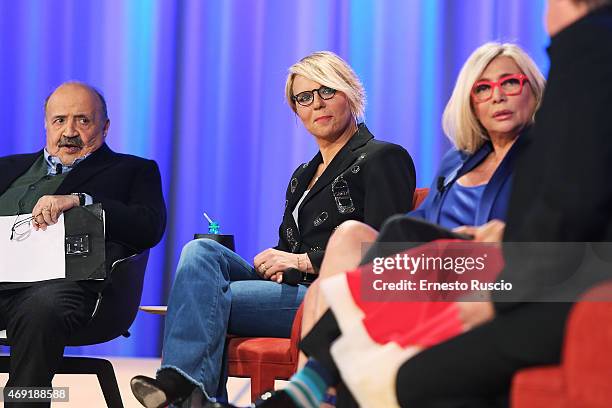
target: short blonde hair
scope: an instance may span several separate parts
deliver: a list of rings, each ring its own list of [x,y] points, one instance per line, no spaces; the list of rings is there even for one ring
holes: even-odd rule
[[[317,51],[303,58],[288,69],[289,73],[286,81],[285,94],[287,102],[294,112],[297,113],[296,103],[292,100],[293,94],[293,84],[296,75],[300,75],[306,78],[342,92],[346,95],[352,115],[357,120],[363,119],[365,111],[366,97],[365,91],[361,82],[353,70],[344,60],[334,53],[329,51]]]
[[[532,116],[532,120],[541,103],[545,83],[545,79],[535,63],[528,54],[517,45],[509,43],[488,42],[476,49],[469,57],[463,66],[459,74],[453,91],[444,111],[442,119],[442,126],[445,134],[453,143],[457,149],[470,153],[477,151],[489,138],[488,134],[478,120],[473,109],[471,98],[471,91],[474,84],[489,64],[497,57],[504,56],[512,58],[522,72],[527,76],[529,86],[536,99],[536,105]]]

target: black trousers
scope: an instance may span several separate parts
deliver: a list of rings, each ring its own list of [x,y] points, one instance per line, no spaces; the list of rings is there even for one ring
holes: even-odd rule
[[[404,363],[399,369],[396,386],[398,399],[401,406],[433,408],[494,407],[507,407],[512,378],[517,371],[523,368],[539,365],[559,364],[560,360],[565,323],[572,303],[530,303],[521,305],[498,316],[492,321],[454,338],[426,350]]]
[[[508,393],[513,375],[519,369],[530,366],[559,363],[565,323],[572,303],[533,303],[520,305],[498,316],[492,321],[477,328],[424,351],[404,363],[399,369],[396,386],[398,399],[402,407],[437,408],[461,408],[508,407]],[[377,241],[363,259],[362,264],[370,262],[375,256],[386,256],[413,247],[414,243],[454,237],[452,232],[424,223],[420,225],[407,217],[399,216],[386,222]],[[330,346],[341,333],[333,313],[329,309],[300,344],[306,355],[316,358],[339,382],[337,406],[342,408],[358,406],[341,382],[339,373],[330,353]],[[398,249],[392,253],[388,245],[381,245],[377,242],[398,242]],[[401,242],[405,242],[404,248],[399,248]]]
[[[10,366],[9,379],[5,387],[50,387],[52,379],[61,361],[66,343],[71,334],[88,323],[93,312],[98,295],[89,282],[57,281],[38,283],[28,287],[16,289],[0,290],[0,330],[5,329],[11,345],[10,352]],[[37,407],[49,406],[49,404],[5,403],[5,407],[25,408],[30,406]]]

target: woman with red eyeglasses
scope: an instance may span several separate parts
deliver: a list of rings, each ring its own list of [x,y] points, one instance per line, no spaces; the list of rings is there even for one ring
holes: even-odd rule
[[[428,340],[410,347],[395,347],[392,352],[380,354],[374,341],[368,337],[372,330],[388,331],[378,337],[397,338],[402,333],[389,333],[387,307],[395,316],[413,313],[433,313],[413,304],[395,302],[376,306],[376,321],[365,330],[359,320],[374,320],[367,310],[360,308],[357,314],[346,313],[346,308],[335,308],[341,298],[348,302],[359,303],[357,289],[342,286],[342,293],[327,285],[325,297],[320,289],[326,278],[371,262],[375,257],[388,256],[390,248],[378,244],[382,242],[409,243],[403,248],[395,247],[397,252],[410,248],[414,242],[424,242],[439,238],[457,238],[459,233],[475,236],[476,240],[492,239],[502,233],[508,202],[515,159],[520,147],[518,140],[532,122],[541,101],[545,83],[543,76],[531,58],[519,47],[513,44],[486,43],[473,52],[462,68],[443,116],[443,129],[455,146],[443,158],[427,198],[419,208],[405,215],[395,216],[386,221],[379,234],[374,228],[356,221],[349,221],[341,225],[330,238],[320,272],[320,281],[311,286],[306,295],[302,333],[307,334],[300,345],[310,358],[284,390],[269,395],[255,405],[265,407],[311,407],[303,401],[313,402],[315,407],[324,396],[325,389],[340,384],[340,373],[361,406],[396,406],[394,379],[402,359],[464,330],[469,330],[493,317],[493,309],[490,302],[455,303],[455,311],[443,311],[459,320],[454,326],[445,321],[446,326],[436,335],[425,336]],[[341,346],[331,359],[330,348],[333,341]],[[341,391],[340,398],[344,407],[351,396]],[[373,242],[374,246],[363,257],[363,245]],[[329,310],[326,299],[334,299],[333,310]],[[348,334],[339,328],[358,328]],[[401,331],[414,331],[413,327],[402,327]]]

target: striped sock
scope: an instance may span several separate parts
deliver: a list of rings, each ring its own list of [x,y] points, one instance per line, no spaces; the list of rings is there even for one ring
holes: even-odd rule
[[[326,390],[331,384],[332,380],[326,369],[315,360],[309,359],[304,368],[291,377],[289,384],[283,389],[289,396],[298,408],[317,408],[324,398]]]

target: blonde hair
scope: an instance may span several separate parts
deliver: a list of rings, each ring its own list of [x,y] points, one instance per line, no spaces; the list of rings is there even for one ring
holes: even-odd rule
[[[357,121],[363,119],[365,111],[366,97],[365,91],[361,82],[353,70],[344,60],[334,53],[329,51],[317,51],[303,58],[288,69],[289,73],[286,81],[285,94],[287,102],[294,112],[297,113],[297,108],[295,103],[292,99],[293,95],[293,84],[296,75],[300,75],[306,78],[342,92],[346,95],[352,115]]]
[[[473,85],[478,79],[486,68],[495,58],[503,56],[512,58],[522,72],[527,77],[530,88],[536,99],[536,105],[532,116],[532,120],[541,103],[545,83],[545,79],[535,63],[528,54],[515,44],[507,43],[488,42],[478,48],[468,57],[459,74],[451,96],[444,111],[442,119],[442,126],[445,134],[459,150],[474,154],[489,138],[487,132],[479,122],[473,110],[471,99],[471,92]]]

